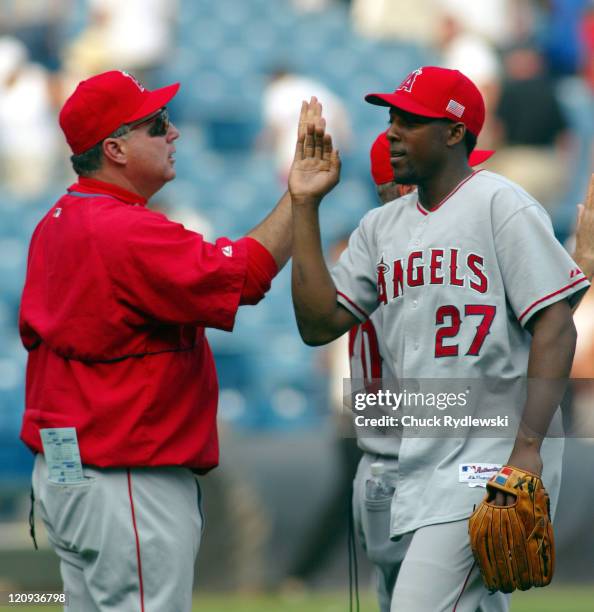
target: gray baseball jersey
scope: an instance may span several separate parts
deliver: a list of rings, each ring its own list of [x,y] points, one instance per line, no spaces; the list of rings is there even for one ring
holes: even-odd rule
[[[524,327],[536,312],[564,298],[575,304],[589,285],[588,280],[554,236],[550,219],[542,207],[517,185],[496,174],[481,169],[466,179],[432,211],[423,209],[415,192],[366,214],[332,272],[340,303],[364,322],[378,307],[381,314],[373,317],[382,348],[383,365],[396,379],[517,379],[526,375],[531,336]],[[485,491],[459,482],[460,465],[476,463],[505,463],[511,451],[514,438],[445,437],[405,437],[398,441],[399,480],[392,510],[391,535],[399,535],[426,525],[467,518]],[[553,499],[559,491],[562,439],[547,439],[543,445],[544,481]],[[481,396],[481,402],[502,402],[495,390],[491,398]]]

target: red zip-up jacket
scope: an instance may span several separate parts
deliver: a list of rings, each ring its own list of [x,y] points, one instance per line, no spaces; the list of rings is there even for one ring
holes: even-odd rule
[[[42,452],[39,429],[49,427],[76,427],[82,463],[104,467],[180,465],[206,471],[218,463],[216,412],[218,390],[215,364],[203,328],[208,327],[232,330],[247,272],[247,238],[233,242],[223,238],[210,245],[199,235],[146,208],[146,200],[115,186],[89,179],[79,179],[38,224],[31,241],[20,315],[20,331],[24,346],[29,352],[26,377],[26,405],[20,437],[32,450]]]

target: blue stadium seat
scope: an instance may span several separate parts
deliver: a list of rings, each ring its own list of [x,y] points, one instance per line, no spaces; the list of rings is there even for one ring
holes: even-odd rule
[[[0,285],[3,297],[13,300],[20,298],[26,266],[28,245],[25,241],[18,237],[2,237],[0,240]]]
[[[7,345],[2,345],[4,356],[0,357],[0,481],[4,486],[9,481],[25,478],[30,474],[32,463],[32,455],[18,438],[21,426],[22,415],[24,408],[24,382],[23,365],[20,359],[6,355]]]

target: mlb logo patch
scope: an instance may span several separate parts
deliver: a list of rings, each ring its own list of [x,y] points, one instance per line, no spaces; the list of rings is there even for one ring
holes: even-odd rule
[[[476,462],[478,463],[473,463],[459,464],[459,483],[465,483],[470,487],[485,487],[488,482],[493,480],[498,473],[502,465],[498,464]]]

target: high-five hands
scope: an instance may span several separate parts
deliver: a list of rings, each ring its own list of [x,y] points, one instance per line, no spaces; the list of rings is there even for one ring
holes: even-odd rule
[[[322,116],[322,106],[316,97],[312,97],[309,103],[304,101],[301,110],[295,154],[289,177],[289,191],[294,204],[310,202],[317,203],[338,183],[340,175],[340,159],[338,151],[333,148],[331,136],[325,132],[326,126],[325,120]]]

